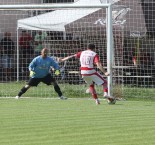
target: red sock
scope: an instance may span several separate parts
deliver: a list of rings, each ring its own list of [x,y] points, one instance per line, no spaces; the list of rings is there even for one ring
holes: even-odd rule
[[[90,86],[90,91],[94,99],[97,99],[98,98],[96,92],[96,91],[93,84],[91,85]]]
[[[92,95],[94,99],[98,99],[97,94],[92,94]]]
[[[102,86],[103,86],[103,92],[109,93],[108,92],[107,83],[106,80]]]
[[[108,88],[104,88],[104,90],[103,88],[104,92],[108,92]]]

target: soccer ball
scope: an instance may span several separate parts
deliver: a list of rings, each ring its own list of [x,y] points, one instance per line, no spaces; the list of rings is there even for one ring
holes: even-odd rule
[[[90,93],[90,89],[89,88],[86,90],[86,94],[89,94]]]
[[[108,98],[107,101],[107,103],[111,105],[116,103],[116,99],[114,98]]]

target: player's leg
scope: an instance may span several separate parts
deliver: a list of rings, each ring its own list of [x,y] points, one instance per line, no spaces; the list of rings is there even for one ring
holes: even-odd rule
[[[93,76],[93,81],[98,85],[102,85],[103,86],[103,90],[104,94],[103,97],[106,98],[106,99],[110,105],[111,102],[111,104],[115,104],[116,100],[113,96],[108,96],[108,92],[107,81],[103,78],[101,74],[97,73],[96,72]]]
[[[61,90],[54,77],[51,76],[51,74],[49,74],[41,81],[44,83],[48,85],[51,85],[51,83],[54,87],[55,92],[57,93],[61,100],[62,99],[64,100],[68,98],[64,97]]]
[[[89,89],[89,90],[92,95],[92,96],[94,99],[97,105],[101,104],[100,103],[100,102],[97,95],[94,85],[94,81],[93,83],[92,80],[91,76],[83,76],[84,81],[88,84],[90,84]]]
[[[108,96],[108,89],[107,84],[107,80],[104,79],[104,83],[102,85],[103,87],[104,97]]]
[[[60,98],[60,99],[64,100],[68,98],[64,96],[63,96],[62,92],[59,86],[55,80],[53,83],[52,81],[54,88],[55,92],[57,93]]]
[[[90,93],[91,93],[93,98],[94,98],[97,105],[101,103],[100,102],[97,96],[96,90],[95,89],[94,84],[91,84],[90,87]]]
[[[26,85],[20,90],[18,94],[15,98],[18,99],[32,86],[37,86],[40,82],[42,80],[35,78],[31,78],[27,84],[28,85]]]
[[[23,94],[32,86],[26,85],[19,91],[19,92],[17,96],[14,98],[19,99],[22,95]]]
[[[103,87],[103,91],[104,95],[103,93],[104,98],[106,96],[108,96],[108,89],[107,84],[107,80],[103,78],[103,76],[99,73],[98,72],[93,75],[92,74],[92,79],[95,83],[95,84],[104,86]]]

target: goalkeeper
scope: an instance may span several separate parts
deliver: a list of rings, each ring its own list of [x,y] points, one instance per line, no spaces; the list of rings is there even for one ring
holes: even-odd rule
[[[67,98],[63,96],[59,86],[58,85],[55,79],[50,73],[50,69],[52,66],[55,70],[55,75],[59,75],[60,73],[59,69],[59,65],[50,57],[48,55],[48,50],[49,49],[45,48],[41,50],[41,55],[34,58],[30,64],[29,67],[30,74],[30,78],[27,84],[23,87],[15,98],[18,99],[22,96],[21,95],[25,93],[29,88],[33,86],[37,86],[40,82],[42,82],[48,85],[49,85],[53,84],[54,88],[54,89],[60,98],[61,99],[67,99]]]

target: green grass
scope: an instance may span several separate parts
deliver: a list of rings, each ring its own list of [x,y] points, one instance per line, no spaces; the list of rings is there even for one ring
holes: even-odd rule
[[[154,91],[155,89],[153,88],[136,87],[126,86],[115,85],[113,86],[114,96],[121,97],[122,97],[129,100],[149,100],[154,101],[155,99]],[[64,95],[70,98],[91,98],[91,96],[90,94],[86,94],[85,92],[88,87],[88,86],[84,84],[76,85],[66,84],[68,83],[64,84],[59,84],[62,91]],[[57,96],[56,92],[54,91],[53,86],[48,86],[42,83],[37,86],[39,87],[33,87],[28,90],[24,95],[23,93],[23,97],[32,97],[39,98],[37,97],[46,98],[56,98]],[[11,82],[9,83],[0,83],[0,97],[15,97],[23,86],[27,83],[25,82]],[[97,97],[102,98],[103,95],[103,91],[102,86],[96,86],[97,93],[99,93]]]
[[[4,99],[0,98],[0,145],[155,145],[155,102],[137,101],[120,101],[113,105],[109,105],[103,100],[101,100],[101,105],[96,106],[94,100],[82,99],[70,99],[66,100],[50,99],[41,99],[33,98],[16,100],[14,99]]]

